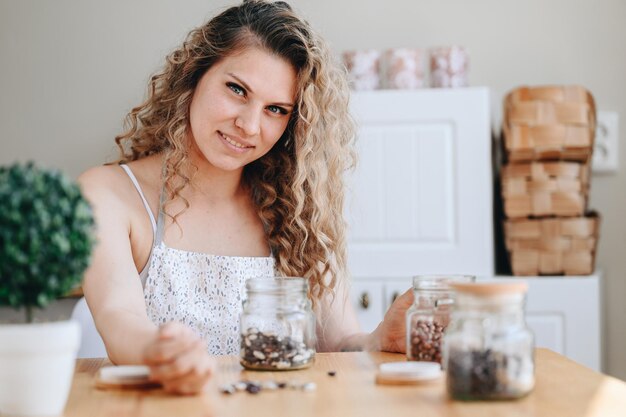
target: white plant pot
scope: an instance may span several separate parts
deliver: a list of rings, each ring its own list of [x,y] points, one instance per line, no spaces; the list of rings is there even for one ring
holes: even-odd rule
[[[60,416],[63,412],[71,386],[75,364],[75,360],[80,340],[80,327],[75,321],[16,325],[12,324],[0,325],[0,415],[7,414],[13,416]]]

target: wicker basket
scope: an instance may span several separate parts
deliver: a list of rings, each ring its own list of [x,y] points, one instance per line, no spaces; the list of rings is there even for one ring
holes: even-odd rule
[[[533,162],[535,163],[509,164],[502,167],[501,174],[502,195],[504,203],[504,212],[508,218],[551,216],[581,216],[585,213],[588,199],[589,179],[589,164],[584,164],[573,162]]]
[[[509,162],[520,162],[538,160],[565,160],[587,162],[591,157],[595,133],[596,117],[595,103],[592,95],[584,88],[577,86],[555,87],[522,87],[514,90],[507,95],[504,102],[504,117],[503,130],[505,151]]]
[[[512,270],[514,275],[588,275],[594,271],[595,255],[599,231],[600,217],[595,213],[591,213],[584,217],[570,218],[529,219],[513,219],[505,221],[506,248],[509,253]]]

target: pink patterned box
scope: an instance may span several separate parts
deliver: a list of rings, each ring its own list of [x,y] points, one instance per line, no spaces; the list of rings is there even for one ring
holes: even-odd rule
[[[415,89],[425,87],[425,54],[424,50],[415,48],[395,48],[387,50],[385,55],[386,67],[386,87],[393,89]]]
[[[430,49],[430,83],[431,87],[442,88],[464,87],[468,85],[468,78],[469,56],[465,48],[458,46],[444,47]]]
[[[370,50],[348,51],[343,53],[343,60],[348,72],[351,85],[354,90],[372,90],[380,88],[380,62],[381,54],[379,50]]]

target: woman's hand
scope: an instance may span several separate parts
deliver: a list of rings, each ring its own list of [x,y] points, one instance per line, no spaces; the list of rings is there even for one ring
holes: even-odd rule
[[[213,360],[206,350],[205,343],[188,327],[181,323],[171,322],[160,327],[156,338],[144,351],[143,357],[144,363],[150,367],[150,375],[151,379],[162,384],[166,392],[189,395],[200,393],[205,387],[213,371]]]
[[[406,349],[406,311],[414,302],[413,290],[409,289],[404,293],[395,299],[395,300],[388,310],[383,320],[372,334],[377,341],[377,346],[381,351],[405,353]]]

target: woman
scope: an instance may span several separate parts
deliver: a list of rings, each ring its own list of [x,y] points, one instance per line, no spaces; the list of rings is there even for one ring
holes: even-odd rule
[[[353,127],[348,114],[348,92],[343,73],[334,66],[326,44],[283,2],[247,1],[225,11],[189,34],[183,45],[168,56],[164,71],[152,77],[147,100],[127,115],[128,130],[115,139],[121,150],[121,163],[91,169],[80,177],[81,186],[93,205],[98,225],[98,244],[83,287],[90,309],[113,363],[145,363],[151,367],[151,376],[171,392],[192,393],[200,392],[210,376],[210,354],[236,354],[239,350],[238,320],[246,279],[257,276],[303,276],[309,281],[311,299],[318,319],[318,350],[373,349],[404,350],[404,311],[411,302],[410,292],[399,298],[374,334],[361,334],[346,296],[347,277],[342,173],[353,164]]]

